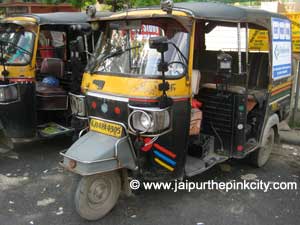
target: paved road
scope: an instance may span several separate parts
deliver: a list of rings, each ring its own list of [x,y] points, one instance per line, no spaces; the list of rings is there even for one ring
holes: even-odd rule
[[[80,218],[74,211],[71,199],[72,193],[71,187],[72,177],[58,166],[59,157],[58,152],[67,147],[68,143],[61,139],[43,143],[38,143],[24,146],[14,154],[0,155],[0,225],[25,225],[29,224],[44,225],[140,225],[195,225],[201,222],[206,225],[270,225],[296,225],[300,224],[300,191],[270,191],[266,193],[259,191],[232,191],[227,193],[220,191],[194,191],[190,193],[183,191],[176,193],[169,191],[140,191],[130,198],[122,197],[111,213],[99,222],[87,222]],[[206,181],[212,179],[220,181],[240,180],[245,177],[256,178],[265,181],[296,181],[300,188],[300,147],[282,145],[277,147],[269,163],[263,169],[256,169],[240,161],[232,161],[215,167],[203,174],[193,178],[194,181]]]

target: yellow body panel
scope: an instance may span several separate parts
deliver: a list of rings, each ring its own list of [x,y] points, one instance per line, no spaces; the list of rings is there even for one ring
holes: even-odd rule
[[[35,37],[35,42],[33,48],[33,52],[31,62],[27,65],[26,66],[22,65],[6,66],[6,68],[9,72],[9,78],[35,78],[35,74],[36,57],[38,45],[39,33],[39,28],[41,28],[37,25],[37,32],[35,33],[36,39]],[[21,22],[36,22],[36,19],[29,17],[9,17],[4,19],[6,20],[4,21]],[[1,72],[3,71],[3,67],[4,66],[0,65],[0,79],[4,79]]]
[[[106,18],[118,20],[118,19],[122,19],[125,17],[134,17],[138,18],[143,17],[147,17],[155,15],[159,15],[163,16],[168,15],[165,11],[157,9],[146,9],[144,10],[132,11],[115,14],[112,15]],[[186,13],[181,11],[173,10],[172,13],[173,16],[188,16],[190,15]],[[93,20],[93,21],[97,20],[97,18]]]
[[[161,95],[161,91],[158,90],[158,85],[163,81],[160,79],[150,79],[129,77],[108,75],[92,75],[85,73],[83,77],[82,88],[84,92],[88,91],[104,93],[113,95],[117,96],[132,97],[156,97]],[[170,90],[166,93],[170,96],[175,97],[185,97],[189,95],[189,89],[186,83],[186,78],[182,77],[181,79],[177,80],[169,80]],[[104,86],[100,91],[97,85],[93,83],[96,80],[100,80],[105,82]]]
[[[3,20],[6,21],[13,21],[11,22],[15,21],[26,22],[31,22],[35,23],[38,21],[34,18],[30,17],[20,17],[16,16],[18,17],[8,17]]]
[[[20,78],[20,76],[24,77],[25,78],[34,78],[35,76],[35,68],[30,65],[26,65],[28,66],[6,66],[6,70],[10,71],[9,72],[9,78]],[[0,79],[1,79],[4,77],[1,75],[3,70],[3,66],[0,66]]]
[[[162,94],[162,91],[159,91],[158,86],[162,83],[162,79],[152,79],[140,77],[129,77],[124,75],[120,75],[94,74],[85,73],[83,76],[82,86],[81,86],[84,93],[88,91],[102,93],[117,96],[129,97],[146,98],[156,98]],[[190,90],[191,82],[190,83],[193,66],[193,57],[194,41],[195,23],[194,21],[192,32],[190,36],[190,50],[189,55],[188,76],[184,76],[179,79],[172,80],[168,80],[170,88],[167,92],[168,96],[177,98],[186,97],[191,97],[191,88]],[[100,89],[97,88],[99,87],[93,82],[97,80],[105,81],[105,85]],[[160,12],[160,10],[148,10],[145,12],[151,11]]]

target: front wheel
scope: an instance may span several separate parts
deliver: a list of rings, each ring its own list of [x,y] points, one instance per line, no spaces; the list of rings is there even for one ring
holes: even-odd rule
[[[116,171],[111,172],[83,177],[80,181],[77,188],[75,196],[75,204],[76,210],[80,216],[88,220],[97,220],[105,216],[115,205],[119,197],[121,190],[121,181],[120,174]]]
[[[273,128],[270,128],[264,135],[262,142],[262,146],[258,149],[252,153],[250,155],[250,160],[253,165],[259,168],[264,166],[266,164],[270,157],[273,147],[274,147],[275,133]]]

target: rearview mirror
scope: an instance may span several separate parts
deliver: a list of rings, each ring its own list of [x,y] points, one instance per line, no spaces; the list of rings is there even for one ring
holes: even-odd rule
[[[149,44],[150,48],[155,49],[159,52],[162,53],[166,52],[167,50],[168,52],[168,44],[167,40],[168,41],[167,37],[161,36],[157,36],[159,37],[150,37],[149,40]]]

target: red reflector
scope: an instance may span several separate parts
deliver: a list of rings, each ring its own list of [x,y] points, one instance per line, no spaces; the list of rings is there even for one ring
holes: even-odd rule
[[[241,145],[238,145],[237,147],[237,151],[243,151],[244,149],[245,148]]]
[[[119,107],[115,107],[114,110],[115,114],[119,115],[121,113],[121,109]]]
[[[154,144],[150,144],[150,142],[153,140],[150,138],[145,138],[144,141],[145,145],[142,147],[142,151],[147,152],[150,150],[151,150],[151,149],[153,145]]]
[[[94,110],[95,108],[96,110],[97,104],[94,100],[91,104],[91,106]]]

